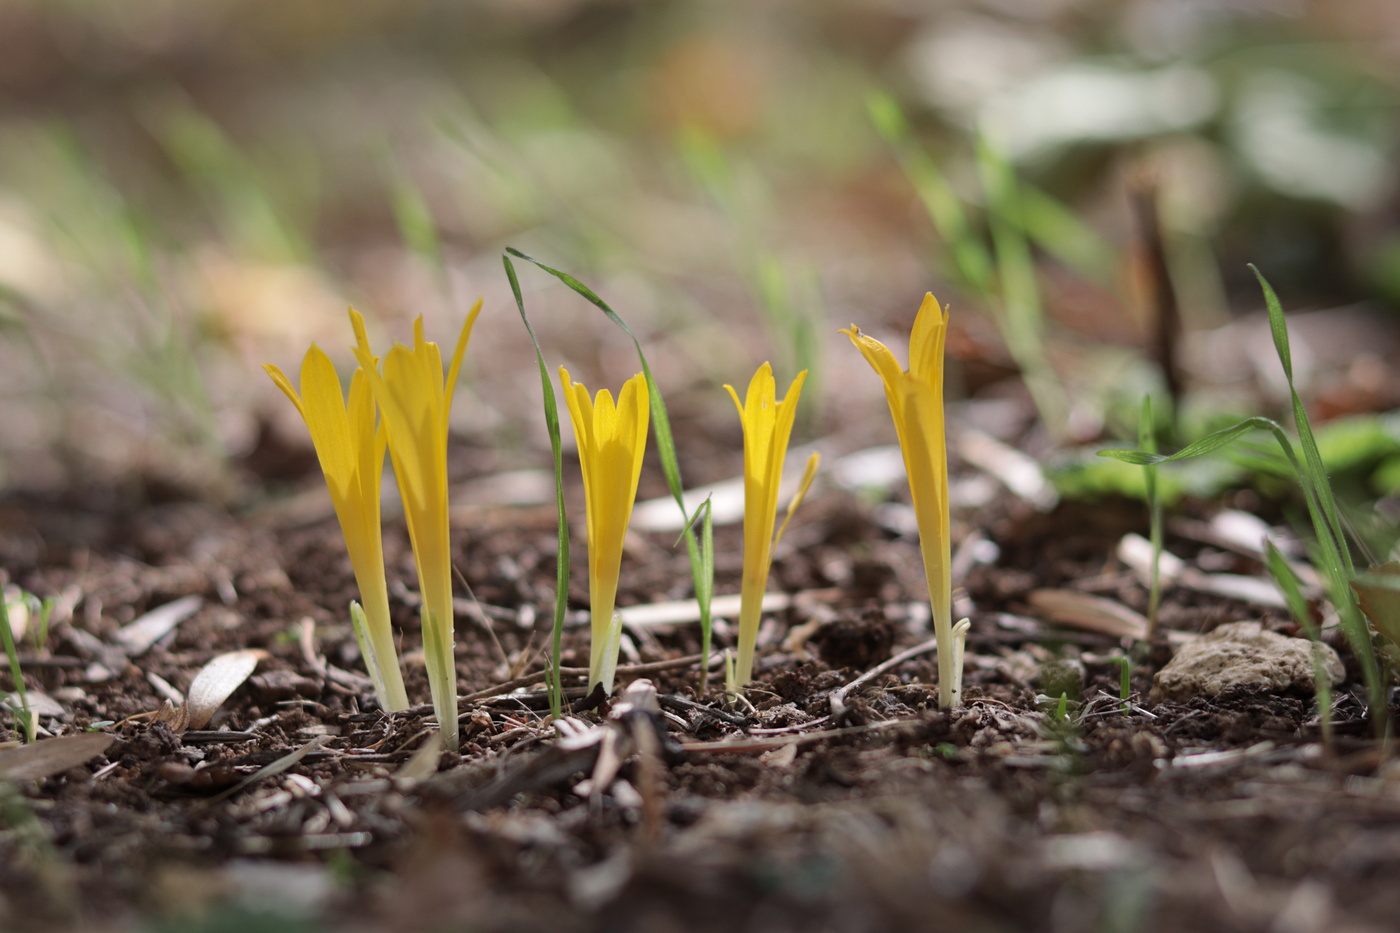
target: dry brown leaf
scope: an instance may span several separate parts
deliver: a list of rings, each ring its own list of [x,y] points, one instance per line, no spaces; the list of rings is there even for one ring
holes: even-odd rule
[[[1392,561],[1374,568],[1354,581],[1352,585],[1358,596],[1361,608],[1378,631],[1391,642],[1400,645],[1400,561]]]
[[[232,694],[255,670],[259,661],[266,657],[266,653],[259,650],[241,650],[221,654],[212,659],[200,670],[191,683],[186,696],[185,707],[188,712],[187,729],[201,729],[208,724],[213,715]]]
[[[162,701],[162,706],[154,714],[151,722],[165,722],[176,733],[182,733],[188,728],[189,716],[188,707],[184,704],[177,706],[168,699]]]
[[[115,736],[99,733],[87,733],[59,737],[0,752],[0,777],[12,780],[42,780],[83,764],[104,752],[115,740]]]
[[[1112,600],[1072,590],[1054,589],[1038,589],[1029,594],[1030,604],[1048,616],[1054,623],[1114,637],[1141,639],[1146,637],[1148,625],[1146,617],[1127,606]]]

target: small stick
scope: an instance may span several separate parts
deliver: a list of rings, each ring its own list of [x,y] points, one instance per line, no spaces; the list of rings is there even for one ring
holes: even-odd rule
[[[838,721],[845,711],[845,698],[854,688],[915,657],[936,650],[938,646],[936,637],[907,650],[883,662],[831,694],[830,699],[831,717],[832,721]]]
[[[531,686],[545,681],[549,675],[549,671],[543,670],[510,680],[492,687],[459,697],[458,702],[473,702],[506,694],[522,687]],[[618,675],[644,674],[671,670],[686,667],[702,660],[698,654],[669,660],[621,666],[615,670]],[[560,668],[561,677],[583,677],[589,674],[588,668]]]

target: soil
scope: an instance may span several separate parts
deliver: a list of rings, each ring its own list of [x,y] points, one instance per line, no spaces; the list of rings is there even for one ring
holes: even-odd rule
[[[475,511],[454,528],[455,563],[470,586],[457,617],[461,753],[435,751],[430,706],[388,715],[377,709],[343,611],[356,592],[341,538],[314,474],[294,458],[234,504],[151,484],[43,495],[7,494],[0,503],[0,563],[11,585],[58,600],[45,644],[21,643],[25,684],[56,704],[40,718],[42,738],[97,732],[114,740],[87,760],[5,786],[0,804],[0,927],[7,930],[518,931],[810,930],[1123,931],[1353,931],[1394,929],[1400,868],[1400,772],[1374,738],[1352,679],[1334,694],[1335,737],[1324,745],[1313,696],[1238,692],[1179,704],[1148,701],[1153,675],[1172,654],[1166,639],[1140,649],[1109,635],[1051,625],[1029,608],[1028,593],[1043,586],[1084,590],[1145,610],[1146,588],[1111,556],[1123,534],[1145,530],[1140,502],[1067,502],[1044,514],[1007,495],[954,522],[960,541],[976,527],[997,552],[965,573],[960,599],[972,607],[964,706],[938,709],[935,654],[921,652],[847,689],[859,677],[930,638],[916,541],[871,520],[869,504],[831,487],[813,494],[778,554],[771,583],[796,598],[764,627],[756,680],[739,706],[699,687],[697,626],[682,624],[630,629],[614,698],[583,697],[582,678],[570,678],[574,738],[558,738],[540,685],[552,612],[555,542],[552,506]],[[244,648],[260,651],[257,668],[198,730],[154,715],[214,657]],[[625,562],[621,605],[687,598],[688,567],[669,536],[634,533]],[[389,515],[384,536],[410,696],[427,703],[406,534]],[[1188,633],[1244,617],[1293,633],[1284,612],[1169,588],[1163,624]],[[199,607],[143,651],[121,631],[148,611],[194,595]],[[1260,574],[1247,560],[1172,533],[1168,547],[1201,568]],[[737,591],[739,528],[720,528],[718,592]],[[563,664],[587,664],[586,625],[565,633]],[[1126,699],[1118,658],[1133,658]],[[1184,517],[1208,518],[1214,507],[1198,503]],[[717,645],[732,644],[732,628],[717,625]],[[587,607],[579,573],[571,605]]]

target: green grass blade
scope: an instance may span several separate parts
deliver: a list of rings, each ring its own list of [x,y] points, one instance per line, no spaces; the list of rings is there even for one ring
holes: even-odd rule
[[[989,251],[975,232],[961,201],[942,171],[914,139],[906,117],[891,94],[879,93],[867,99],[867,111],[877,131],[891,148],[899,164],[915,190],[936,230],[949,249],[957,272],[964,283],[984,298],[992,295],[994,264]]]
[[[1118,265],[1114,249],[1106,242],[1067,205],[1036,186],[1021,180],[1019,185],[1021,197],[1020,221],[1025,234],[1041,249],[1080,275],[1105,285],[1113,283]]]
[[[569,274],[553,268],[511,247],[505,248],[508,273],[512,275],[512,286],[519,294],[509,257],[513,256],[529,262],[556,278],[600,310],[630,337],[638,354],[648,392],[652,431],[656,441],[666,483],[687,524],[691,524],[691,517],[684,504],[684,492],[673,435],[665,403],[637,336],[621,317],[600,297],[585,285]],[[713,574],[706,576],[702,548],[691,529],[686,534],[686,548],[698,601],[703,592],[712,592]],[[700,605],[702,632],[710,626],[709,601],[707,597]]]
[[[1301,582],[1293,569],[1272,541],[1266,541],[1266,567],[1278,585],[1291,613],[1313,643],[1321,643],[1321,631],[1313,620],[1306,598],[1302,595]],[[1324,745],[1331,748],[1333,735],[1331,711],[1332,699],[1331,680],[1325,670],[1319,653],[1314,649],[1313,658],[1315,688]]]
[[[1308,417],[1294,383],[1290,345],[1285,316],[1278,298],[1271,286],[1252,263],[1249,267],[1259,282],[1265,297],[1273,340],[1289,386],[1296,427],[1308,472],[1308,479],[1312,482],[1329,529],[1336,542],[1346,573],[1355,576],[1355,569],[1325,467]]]
[[[1099,451],[1097,455],[1141,466],[1145,466],[1190,459],[1210,454],[1228,445],[1239,437],[1256,430],[1282,431],[1276,421],[1260,416],[1255,416],[1243,420],[1229,427],[1222,429],[1196,441],[1173,454],[1166,455],[1140,450],[1114,449]]]
[[[17,603],[0,601],[0,635],[14,685],[14,695],[18,697],[18,706],[13,709],[16,721],[16,731],[22,735],[26,743],[34,742],[34,721],[30,711],[27,694],[9,615],[10,608]]]
[[[1299,470],[1301,483],[1312,490],[1308,502],[1318,546],[1322,553],[1328,596],[1337,609],[1350,644],[1360,663],[1377,736],[1385,734],[1389,724],[1385,691],[1387,678],[1382,676],[1381,663],[1374,646],[1370,630],[1351,583],[1356,576],[1356,569],[1327,472],[1308,415],[1294,384],[1290,345],[1285,316],[1277,295],[1259,270],[1251,264],[1250,268],[1259,282],[1265,298],[1273,339],[1289,387],[1296,428],[1303,453],[1304,468]]]
[[[1161,595],[1160,562],[1163,546],[1161,503],[1157,493],[1157,464],[1147,464],[1143,466],[1144,478],[1144,494],[1149,513],[1149,536],[1152,554],[1150,570],[1147,637],[1150,642],[1157,630]],[[1151,395],[1146,395],[1143,400],[1139,423],[1139,445],[1145,453],[1157,452],[1154,416]]]
[[[504,267],[523,323],[535,349],[542,386],[543,404],[554,464],[556,498],[558,525],[558,551],[556,581],[556,597],[551,646],[550,706],[552,715],[557,718],[563,715],[563,690],[560,658],[564,623],[567,607],[570,565],[568,524],[564,495],[561,433],[556,396],[540,344],[527,317],[517,275],[509,256],[503,256]]]

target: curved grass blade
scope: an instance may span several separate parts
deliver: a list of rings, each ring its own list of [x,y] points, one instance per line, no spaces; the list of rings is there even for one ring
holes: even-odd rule
[[[1292,614],[1314,645],[1321,643],[1321,632],[1313,619],[1298,576],[1274,543],[1270,539],[1266,543],[1266,567],[1277,583]],[[1315,648],[1312,654],[1313,661],[1315,690],[1324,745],[1330,749],[1333,743],[1331,678],[1325,671],[1320,653]]]
[[[515,268],[508,255],[503,257],[504,267],[523,323],[535,349],[542,386],[543,404],[554,464],[556,500],[558,524],[558,546],[555,611],[552,632],[549,687],[551,713],[556,719],[563,716],[563,691],[560,658],[563,628],[567,605],[570,565],[568,527],[563,485],[562,448],[557,399],[540,344],[527,317]]]
[[[673,435],[664,401],[636,334],[606,302],[583,283],[567,273],[551,267],[512,247],[505,247],[505,261],[518,302],[519,289],[509,257],[513,256],[526,261],[553,276],[600,310],[631,339],[637,352],[648,392],[652,431],[661,460],[666,483],[686,523],[685,541],[697,602],[701,614],[702,640],[708,646],[711,627],[710,603],[713,591],[713,543],[712,526],[708,518],[701,522],[703,541],[697,541],[693,528],[694,516],[685,508],[682,483]],[[704,556],[707,550],[710,555],[708,562]]]

